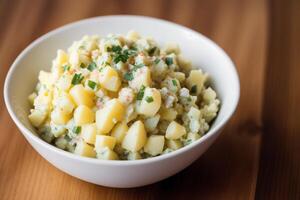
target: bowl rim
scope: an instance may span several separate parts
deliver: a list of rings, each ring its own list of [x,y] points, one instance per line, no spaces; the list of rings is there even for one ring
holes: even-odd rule
[[[199,145],[204,141],[216,134],[224,126],[234,113],[238,104],[240,96],[240,84],[237,71],[233,62],[221,47],[219,46],[213,41],[199,32],[173,22],[157,18],[147,16],[135,15],[106,15],[104,16],[100,16],[84,19],[67,24],[57,28],[39,37],[29,44],[16,58],[9,69],[5,79],[4,88],[4,100],[8,111],[11,117],[21,132],[21,133],[26,135],[28,140],[32,140],[47,149],[47,150],[75,160],[95,164],[108,165],[125,166],[140,165],[157,162],[177,156],[186,152]],[[18,118],[13,111],[12,106],[9,100],[9,84],[14,72],[18,65],[21,59],[37,45],[52,36],[75,26],[79,26],[85,23],[90,23],[94,21],[110,19],[112,18],[128,18],[149,21],[153,21],[156,23],[161,23],[170,25],[177,29],[182,29],[195,35],[203,39],[219,51],[229,64],[230,70],[233,76],[236,88],[235,95],[233,98],[232,107],[219,123],[209,130],[206,134],[196,141],[190,144],[172,152],[154,157],[138,160],[103,160],[80,156],[58,148],[50,144],[43,140],[27,128]]]

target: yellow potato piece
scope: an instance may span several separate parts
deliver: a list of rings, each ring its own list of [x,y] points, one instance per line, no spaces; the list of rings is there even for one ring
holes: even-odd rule
[[[95,113],[88,107],[84,105],[80,105],[75,109],[74,114],[74,121],[77,126],[79,126],[90,123],[93,123],[95,119]]]
[[[96,114],[96,122],[98,130],[100,134],[106,134],[110,132],[115,124],[119,121],[122,121],[124,117],[125,110],[121,102],[117,99],[112,99],[105,104],[103,109],[97,111]]]
[[[159,112],[162,120],[172,121],[176,119],[177,115],[177,111],[173,108],[169,108],[161,107],[160,111]]]
[[[183,146],[181,141],[179,140],[166,140],[166,143],[167,147],[173,150],[176,150],[182,147]]]
[[[101,135],[96,135],[95,150],[97,151],[101,149],[102,148],[107,147],[112,150],[113,150],[116,144],[116,138],[112,137],[113,136]]]
[[[141,120],[134,122],[129,129],[122,142],[122,146],[123,148],[133,152],[136,152],[143,148],[143,147],[146,143],[147,139],[147,135],[144,125]]]
[[[127,122],[121,122],[119,123],[113,128],[111,132],[111,136],[115,137],[118,144],[121,144],[129,128],[126,123]]]
[[[160,109],[161,103],[161,95],[159,91],[155,88],[149,88],[147,87],[144,92],[144,94],[143,99],[139,102],[137,102],[137,113],[145,116],[150,117],[154,116],[158,111]]]
[[[67,124],[67,123],[71,118],[71,114],[67,114],[65,113],[60,109],[56,109],[58,108],[54,109],[51,113],[51,121],[55,124],[59,125],[63,125]]]
[[[144,151],[149,154],[153,156],[155,156],[161,154],[163,150],[164,146],[165,139],[164,136],[160,135],[152,135],[148,138],[147,142],[144,147]]]
[[[41,84],[43,84],[47,86],[47,88],[51,87],[55,82],[56,80],[53,74],[49,72],[41,71],[39,72],[39,76],[38,78]]]
[[[143,67],[141,68],[136,70],[136,72],[134,74],[134,78],[131,82],[130,80],[129,83],[130,87],[138,90],[142,87],[141,86],[149,87],[151,85],[152,81],[151,76],[151,72],[149,68],[147,67]]]
[[[168,126],[166,132],[166,138],[169,139],[177,139],[186,134],[186,130],[184,126],[181,125],[175,121],[172,121]]]
[[[30,115],[28,117],[31,123],[34,127],[39,127],[45,120],[47,116],[47,114],[46,113],[39,110],[32,110]]]
[[[207,79],[207,74],[205,74],[201,71],[203,70],[197,69],[199,70],[191,70],[189,76],[186,80],[186,84],[191,91],[192,94],[194,89],[197,95],[201,93],[202,90]]]
[[[92,158],[96,157],[96,152],[95,152],[93,147],[89,145],[85,142],[83,141],[81,141],[77,143],[74,153],[78,155],[88,157],[92,157]]]
[[[71,88],[70,92],[69,92],[70,94],[77,106],[81,105],[85,105],[89,107],[93,107],[94,103],[93,101],[93,97],[92,93],[87,90],[82,86],[84,85],[78,84]]]
[[[118,155],[112,150],[106,147],[104,148],[103,148],[98,151],[97,152],[97,158],[103,160],[118,160]]]
[[[60,65],[64,64],[68,62],[68,57],[67,53],[60,49],[57,51],[57,55],[55,60],[58,65]]]
[[[97,133],[97,128],[95,123],[91,123],[93,124],[86,124],[82,126],[81,135],[81,136],[86,143],[91,144],[95,144],[96,137]]]
[[[127,157],[128,160],[137,160],[142,159],[142,158],[140,154],[141,153],[135,152],[130,152]]]
[[[102,87],[110,91],[116,92],[118,91],[121,84],[121,81],[117,72],[114,68],[106,66],[102,70],[99,74],[99,82]]]
[[[66,113],[64,114],[69,114],[73,112],[73,110],[75,107],[74,103],[73,102],[72,98],[68,93],[64,92],[54,101],[58,102],[56,104],[56,106],[63,111],[62,112]]]

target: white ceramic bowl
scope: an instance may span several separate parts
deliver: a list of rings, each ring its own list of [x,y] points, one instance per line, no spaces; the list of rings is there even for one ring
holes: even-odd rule
[[[220,47],[204,36],[192,30],[173,23],[153,18],[137,16],[105,16],[80,21],[65,26],[55,30],[39,38],[29,45],[16,59],[12,65],[8,73],[5,81],[4,92],[5,102],[8,110],[12,118],[25,137],[38,153],[56,167],[69,174],[85,181],[105,186],[126,188],[147,185],[161,180],[173,175],[188,166],[204,153],[219,135],[222,128],[233,114],[236,108],[239,98],[239,81],[237,73],[233,63]],[[172,41],[178,43],[184,56],[193,62],[193,66],[200,67],[211,75],[213,82],[213,86],[216,90],[221,100],[221,108],[217,117],[207,134],[197,141],[183,148],[168,154],[148,159],[133,161],[108,161],[82,157],[70,153],[59,149],[45,142],[37,136],[34,129],[30,124],[27,118],[30,108],[26,97],[33,91],[40,70],[50,70],[50,65],[51,61],[55,56],[57,49],[61,48],[66,49],[75,40],[79,39],[86,34],[96,34],[105,35],[109,33],[119,33],[123,34],[133,29],[146,36],[151,36],[161,44]]]

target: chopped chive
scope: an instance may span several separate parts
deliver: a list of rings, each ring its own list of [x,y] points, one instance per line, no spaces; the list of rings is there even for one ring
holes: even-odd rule
[[[146,86],[142,85],[137,95],[137,100],[142,100],[144,95],[145,87]]]
[[[116,52],[121,52],[122,48],[121,46],[117,45],[113,45],[111,49],[111,51]]]
[[[85,68],[86,67],[84,63],[81,63],[80,66],[81,68]]]
[[[149,103],[153,102],[153,97],[149,96],[148,96],[146,97],[145,98],[146,102]]]
[[[167,65],[172,65],[173,63],[173,58],[169,57],[167,57],[166,56],[165,61]]]
[[[92,71],[97,68],[97,66],[95,62],[91,62],[88,66],[87,69],[90,71]]]
[[[172,82],[174,86],[177,86],[177,81],[174,79],[172,79]]]
[[[75,74],[72,79],[72,84],[75,85],[80,84],[84,77],[83,78],[82,74]]]
[[[130,81],[134,79],[132,72],[127,72],[126,74],[125,72],[124,78],[125,80]]]
[[[193,85],[191,88],[191,92],[192,94],[196,94],[197,92],[197,85]]]
[[[81,126],[75,126],[72,131],[76,134],[79,134],[81,131]]]
[[[89,80],[88,81],[88,85],[91,89],[95,89],[96,85],[97,85],[96,82]]]
[[[160,61],[159,57],[158,59],[157,57],[154,61],[155,64],[158,64]]]
[[[141,64],[135,64],[133,70],[133,71],[137,71],[136,70],[145,66],[143,63],[139,63]]]
[[[63,67],[63,71],[68,71],[70,68],[70,66],[68,65],[64,65]]]

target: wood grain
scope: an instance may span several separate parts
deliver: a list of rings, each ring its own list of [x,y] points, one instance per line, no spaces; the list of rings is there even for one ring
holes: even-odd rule
[[[2,131],[0,135],[0,199],[166,199],[170,198],[179,199],[299,199],[300,175],[299,138],[299,110],[297,106],[300,96],[298,87],[299,63],[299,23],[299,1],[295,0],[288,2],[257,0],[214,0],[210,1],[186,0],[132,0],[128,1],[116,0],[82,0],[0,0],[0,84],[1,88],[0,109],[0,127]],[[126,189],[107,188],[87,183],[65,174],[52,166],[35,152],[22,136],[8,115],[3,100],[3,82],[10,65],[18,54],[33,40],[51,30],[67,23],[89,17],[114,14],[130,14],[151,16],[173,21],[194,29],[213,39],[231,56],[237,67],[241,83],[241,99],[236,113],[214,145],[200,158],[187,169],[172,177],[161,182],[140,188]]]

